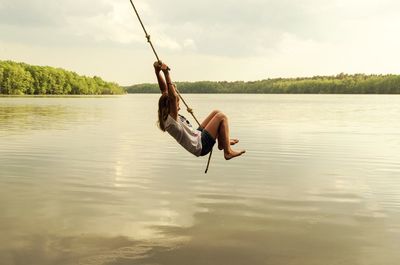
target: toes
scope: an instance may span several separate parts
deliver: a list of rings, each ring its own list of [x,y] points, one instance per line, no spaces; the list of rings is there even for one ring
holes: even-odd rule
[[[240,141],[237,139],[230,139],[230,145],[234,145],[238,143]]]
[[[232,159],[232,158],[240,156],[246,152],[245,150],[242,150],[238,152],[235,151],[231,153],[225,154],[224,155],[225,159],[228,160]]]

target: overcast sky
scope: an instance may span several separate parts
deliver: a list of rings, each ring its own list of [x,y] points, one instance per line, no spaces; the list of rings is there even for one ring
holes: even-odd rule
[[[289,77],[337,74],[341,72],[352,73],[400,73],[400,1],[390,0],[205,0],[198,1],[180,0],[135,0],[137,7],[161,59],[171,66],[173,78],[177,81],[221,80],[257,80],[275,77]],[[138,21],[128,0],[0,0],[0,60],[9,59],[33,64],[60,67],[90,76],[96,75],[123,85],[146,82],[156,82],[151,66],[155,60]]]

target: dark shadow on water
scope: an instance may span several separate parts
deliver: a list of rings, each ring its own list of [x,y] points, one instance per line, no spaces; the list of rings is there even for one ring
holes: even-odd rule
[[[187,239],[179,247],[168,249],[152,248],[139,264],[156,264],[175,265],[179,264],[204,265],[235,265],[250,264],[255,265],[262,264],[281,265],[294,264],[309,265],[350,264],[355,265],[376,264],[380,262],[384,264],[394,264],[398,257],[396,250],[389,242],[383,233],[384,225],[382,221],[371,218],[367,220],[356,220],[351,216],[328,217],[309,212],[302,213],[288,211],[284,212],[275,210],[277,205],[282,205],[282,202],[265,199],[262,206],[254,207],[252,202],[245,202],[245,198],[239,202],[226,202],[226,197],[221,196],[222,202],[215,201],[197,204],[199,209],[194,216],[194,224],[189,227],[182,227],[160,226],[154,228],[167,238],[183,238]],[[126,261],[120,260],[114,264],[133,264]],[[349,219],[342,222],[338,219]],[[216,199],[214,195],[209,198]]]
[[[159,239],[137,240],[123,236],[111,237],[92,235],[69,236],[41,235],[22,237],[12,243],[3,241],[0,253],[1,264],[16,265],[24,264],[37,265],[67,265],[71,264],[104,265],[160,264],[171,265],[187,264],[196,265],[217,265],[268,264],[275,265],[300,264],[309,265],[350,264],[355,265],[376,264],[379,260],[386,264],[393,264],[396,259],[395,249],[384,249],[378,240],[383,240],[379,222],[374,224],[374,220],[367,220],[368,230],[362,225],[358,225],[321,221],[308,219],[298,215],[279,217],[275,211],[268,215],[269,203],[266,199],[264,207],[249,207],[246,203],[220,202],[204,202],[197,204],[198,210],[194,215],[194,224],[189,227],[167,226],[153,226],[153,229],[159,232]],[[217,200],[214,194],[210,199]],[[227,197],[221,197],[224,201]]]
[[[16,244],[0,249],[0,256],[1,264],[14,265],[24,264],[37,265],[54,265],[85,264],[89,265],[112,264],[141,264],[136,262],[148,255],[150,249],[167,249],[169,246],[158,246],[156,242],[142,242],[133,240],[123,236],[115,237],[105,237],[92,235],[90,236],[59,236],[49,235],[47,236],[39,235],[20,238]]]

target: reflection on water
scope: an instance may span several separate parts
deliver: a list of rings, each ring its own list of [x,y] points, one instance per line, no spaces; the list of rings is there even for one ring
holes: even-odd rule
[[[395,96],[273,95],[187,95],[198,117],[207,116],[210,105],[227,113],[230,119],[232,135],[240,138],[240,147],[247,149],[246,156],[226,162],[221,153],[215,150],[209,174],[203,175],[206,159],[195,158],[177,146],[174,140],[155,128],[157,95],[130,95],[121,97],[77,98],[0,98],[0,230],[2,237],[0,244],[0,260],[6,264],[251,264],[396,264],[400,257],[396,250],[400,247],[400,122],[400,98]]]
[[[88,108],[84,108],[81,104],[74,104],[73,101],[96,99],[89,97],[84,98],[74,97],[68,97],[64,98],[58,97],[53,98],[39,97],[20,97],[16,98],[8,97],[0,97],[0,136],[9,136],[13,134],[21,134],[27,131],[42,130],[61,130],[68,129],[67,126],[72,126],[76,123],[90,122],[101,113],[102,109],[95,106],[87,112]],[[63,104],[62,102],[70,100],[72,104],[68,105]]]
[[[56,129],[64,125],[65,120],[70,119],[74,119],[78,112],[67,112],[65,107],[59,106],[46,106],[24,105],[4,105],[0,107],[0,125],[1,129],[0,132],[4,135],[9,135],[12,133],[19,133],[28,130]]]

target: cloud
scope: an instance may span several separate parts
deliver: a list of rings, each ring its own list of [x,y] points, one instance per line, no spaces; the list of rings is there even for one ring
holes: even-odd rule
[[[37,27],[41,26],[50,27],[57,27],[65,24],[68,17],[86,17],[95,15],[101,12],[108,12],[110,5],[105,1],[95,1],[87,0],[85,1],[63,0],[61,5],[59,1],[37,0],[24,1],[20,0],[8,1],[3,0],[0,6],[0,24],[16,25],[32,27]]]
[[[0,26],[5,30],[11,31],[10,34],[4,36],[5,39],[29,42],[45,45],[63,44],[67,43],[71,45],[74,43],[81,45],[85,43],[90,44],[102,42],[107,44],[111,43],[120,44],[133,43],[139,41],[139,37],[132,32],[132,15],[129,11],[129,2],[123,1],[99,0],[101,1],[89,0],[82,1],[66,0],[62,1],[62,4],[56,1],[42,0],[18,1],[4,1],[0,8]],[[56,34],[57,38],[53,38]]]
[[[245,2],[233,0],[218,1],[206,0],[194,3],[185,0],[165,1],[149,0],[148,2],[153,8],[154,15],[152,23],[162,25],[163,31],[171,37],[174,36],[180,44],[186,39],[192,39],[197,45],[197,52],[210,55],[222,55],[230,57],[258,56],[271,49],[278,49],[287,34],[295,35],[299,39],[316,41],[322,43],[339,43],[346,40],[357,41],[353,36],[358,32],[370,27],[374,23],[386,17],[383,11],[393,9],[399,5],[393,0],[376,1],[372,0],[353,0],[349,1],[341,0],[305,0],[301,1],[285,0],[278,1],[272,0],[250,0]]]
[[[197,49],[195,41],[192,39],[185,39],[183,43],[183,47],[186,49],[195,50]]]
[[[394,17],[395,13],[387,13],[400,4],[393,0],[376,1],[372,0],[328,0],[305,0],[301,1],[285,0],[250,0],[245,2],[234,0],[205,0],[195,3],[185,0],[164,1],[148,0],[147,2],[139,1],[134,2],[156,46],[175,51],[195,51],[201,54],[238,57],[262,55],[266,51],[278,49],[287,34],[295,35],[299,39],[321,42],[338,42],[352,37],[354,33],[369,27],[371,21],[379,21],[383,18]],[[28,30],[27,38],[32,31],[37,37],[32,39],[46,44],[54,33],[61,42],[69,38],[78,43],[94,43],[109,45],[113,43],[117,45],[139,43],[145,41],[143,33],[128,0],[86,0],[82,1],[64,0],[62,4],[51,0],[9,1],[2,0],[0,10],[0,23],[2,27],[11,26],[16,33],[4,37],[11,38],[18,34],[20,40]],[[191,39],[191,45],[186,41]]]
[[[165,1],[153,0],[139,1],[133,0],[159,55],[174,64],[174,69],[182,68],[181,80],[222,79],[230,80],[241,79],[248,80],[270,76],[283,76],[306,75],[343,72],[381,72],[396,71],[399,58],[397,48],[400,44],[398,32],[400,2],[393,0],[249,0],[244,2],[235,0],[205,0],[199,1],[175,0]],[[0,0],[0,31],[2,35],[0,46],[1,58],[5,58],[46,62],[108,77],[126,84],[133,79],[137,82],[154,80],[146,68],[135,69],[134,77],[120,69],[122,64],[131,70],[139,60],[153,60],[142,29],[128,0],[65,0],[61,1],[45,0]],[[195,68],[201,65],[196,71],[186,68],[187,64]],[[92,69],[99,69],[101,64],[102,69],[97,73]],[[230,69],[222,73],[220,69]],[[23,47],[19,52],[16,47]]]
[[[90,16],[66,16],[66,27],[72,32],[80,36],[87,36],[92,38],[97,41],[109,41],[117,43],[122,43],[124,44],[139,41],[139,36],[133,34],[131,29],[127,22],[131,18],[131,14],[127,10],[126,4],[124,5],[119,1],[114,2],[109,0],[108,4],[109,8],[106,12],[98,12]]]

